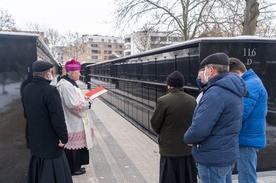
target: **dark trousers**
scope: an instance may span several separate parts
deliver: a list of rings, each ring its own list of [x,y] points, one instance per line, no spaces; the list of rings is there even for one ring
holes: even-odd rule
[[[193,159],[192,155],[188,156],[182,157],[167,157],[161,156],[160,159],[160,169],[159,182],[162,183],[197,183],[197,172],[195,163]]]
[[[82,165],[85,165],[89,164],[89,152],[87,148],[80,149],[76,150],[70,150],[65,148],[65,153],[67,158],[71,173],[72,174],[74,173],[80,169]]]

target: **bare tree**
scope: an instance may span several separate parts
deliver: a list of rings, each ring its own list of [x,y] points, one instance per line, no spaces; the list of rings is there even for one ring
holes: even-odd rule
[[[46,38],[47,36],[47,41],[49,44],[50,49],[53,54],[56,55],[57,49],[54,49],[54,47],[59,46],[64,47],[63,52],[63,61],[65,61],[72,58],[78,59],[78,58],[83,52],[84,51],[82,41],[82,37],[79,33],[75,32],[72,32],[68,30],[65,35],[61,35],[58,31],[58,30],[51,28],[45,25],[43,26],[37,23],[29,23],[25,25],[28,31],[29,30],[37,32],[43,32]]]
[[[256,30],[257,22],[258,17],[260,13],[259,10],[259,2],[258,4],[257,0],[245,0],[246,4],[244,12],[244,16],[243,31],[243,35],[254,35]]]
[[[65,44],[66,48],[64,50],[64,59],[68,59],[73,58],[78,59],[79,56],[83,53],[84,53],[84,45],[82,40],[82,36],[77,32],[72,32],[68,30],[66,33],[65,38]]]
[[[270,36],[276,35],[276,25],[275,21],[276,17],[276,2],[272,0],[268,1],[262,0],[258,2],[260,3],[259,10],[260,13],[256,24],[256,30],[255,34],[258,35],[268,37],[272,37]]]
[[[1,8],[0,9],[0,31],[5,30],[10,30],[8,31],[17,30],[16,24],[12,16],[8,11]]]
[[[134,37],[133,35],[133,41],[136,47],[139,52],[144,52],[151,49],[151,37],[154,32],[154,29],[151,27],[143,27],[143,30],[139,31],[135,33],[133,33]]]
[[[212,7],[213,8],[209,11],[208,16],[203,17],[201,21],[201,25],[199,29],[199,37],[223,37],[236,36],[241,34],[242,28],[242,20],[243,14],[241,13],[243,9],[243,7],[237,5],[237,4],[240,0],[233,1],[217,0],[218,1],[213,1]]]
[[[25,30],[40,33],[47,38],[47,41],[46,41],[49,45],[50,49],[51,48],[54,46],[59,46],[63,44],[63,36],[58,31],[58,30],[52,28],[46,25],[42,25],[38,23],[31,22],[27,22],[29,23],[26,23]]]
[[[50,28],[44,28],[44,32],[49,41],[49,42],[51,46],[55,46],[59,44],[63,44],[62,43],[63,36],[58,32],[58,30]]]
[[[40,24],[35,22],[29,22],[25,23],[25,25],[24,30],[28,31],[39,32],[43,32],[44,31],[44,27]]]
[[[132,24],[143,21],[150,22],[151,27],[158,27],[164,31],[169,31],[175,33],[180,33],[184,40],[192,39],[198,34],[198,30],[202,23],[202,19],[208,16],[208,13],[211,11],[214,0],[197,0],[195,1],[185,0],[136,0],[117,0],[114,2],[118,5],[117,14],[117,25],[123,25],[123,29]]]
[[[234,0],[232,1],[220,0],[142,0],[116,0],[118,7],[116,16],[118,25],[123,25],[123,28],[139,23],[143,21],[149,22],[152,27],[160,30],[180,33],[183,37],[183,40],[192,39],[196,37],[209,36],[235,36],[244,34],[251,35],[257,34],[261,36],[266,35],[274,30],[275,10],[273,11],[271,7],[276,4],[273,0]],[[273,29],[269,32],[265,27],[269,27]]]
[[[227,36],[250,35],[269,36],[275,32],[275,9],[271,8],[276,4],[273,0],[236,0],[232,1],[218,0],[213,7],[212,10],[207,19],[209,20],[203,23],[201,28],[202,32],[201,36]]]

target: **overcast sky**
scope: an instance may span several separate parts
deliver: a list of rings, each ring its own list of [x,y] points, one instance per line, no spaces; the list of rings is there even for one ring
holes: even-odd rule
[[[26,23],[36,23],[40,25],[45,26],[56,29],[62,34],[69,30],[73,32],[78,32],[81,34],[88,34],[92,35],[95,34],[111,36],[118,36],[118,30],[115,30],[115,17],[114,13],[115,9],[115,5],[113,5],[113,0],[43,0],[0,0],[0,7],[8,11],[13,17],[18,27],[22,28],[26,27]]]

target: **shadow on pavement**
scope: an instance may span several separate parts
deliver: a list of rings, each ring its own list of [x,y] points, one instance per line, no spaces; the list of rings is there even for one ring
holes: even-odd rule
[[[29,149],[26,148],[25,135],[25,120],[23,116],[23,110],[20,98],[7,106],[10,107],[4,112],[0,113],[1,117],[0,122],[0,183],[23,183],[27,182],[27,176],[29,160],[30,156]]]

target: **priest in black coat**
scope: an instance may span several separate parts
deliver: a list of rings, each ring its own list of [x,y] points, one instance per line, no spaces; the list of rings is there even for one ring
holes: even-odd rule
[[[23,97],[22,99],[26,116],[28,120],[28,125],[29,139],[31,154],[31,158],[29,166],[28,179],[29,183],[73,183],[69,167],[64,151],[64,146],[68,140],[68,135],[60,97],[56,87],[49,85],[52,77],[51,69],[54,65],[46,61],[35,61],[32,65],[33,75],[33,79],[31,83],[24,87],[23,92]]]

